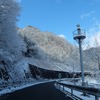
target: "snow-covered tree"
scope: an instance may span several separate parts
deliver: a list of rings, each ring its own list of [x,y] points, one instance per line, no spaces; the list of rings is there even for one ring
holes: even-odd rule
[[[20,74],[18,75],[20,76],[16,75],[19,77],[23,77],[23,73],[22,75],[20,75],[22,72],[23,71],[24,74],[23,67],[22,70],[21,72],[20,66],[21,67],[25,64],[20,64],[22,61],[23,63],[22,55],[22,51],[26,50],[25,45],[23,41],[20,37],[19,35],[18,37],[18,31],[17,31],[18,29],[16,24],[18,20],[20,12],[20,6],[18,2],[16,1],[18,0],[0,0],[0,60],[1,64],[0,69],[0,74],[2,77],[3,80],[5,75],[7,76],[7,74],[3,73],[7,71],[9,78],[9,79],[14,78],[15,78],[16,73]]]
[[[15,0],[0,0],[0,49],[2,49],[6,51],[8,51],[13,54],[18,54],[22,53],[19,51],[22,51],[22,46],[23,48],[22,44],[23,45],[22,41],[18,35],[17,32],[16,21],[17,23],[20,11],[20,7],[17,1]]]

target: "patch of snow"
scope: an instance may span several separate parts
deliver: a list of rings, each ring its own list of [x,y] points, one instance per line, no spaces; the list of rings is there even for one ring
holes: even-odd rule
[[[77,91],[75,91],[74,89],[73,94],[83,99],[84,100],[95,100],[95,96],[89,95],[90,96],[85,96],[81,95],[84,93]]]
[[[14,91],[24,89],[24,88],[36,85],[40,84],[54,81],[55,80],[45,80],[43,81],[33,81],[29,83],[23,83],[22,85],[14,86],[10,86],[4,89],[0,90],[0,96],[6,94],[14,92]]]
[[[95,96],[91,95],[85,96],[81,95],[84,93],[76,90],[73,90],[73,94],[83,99],[84,100],[95,100]],[[91,86],[97,88],[98,88],[97,85],[97,81],[93,79],[94,80],[87,79],[88,83],[89,81],[89,86]],[[69,84],[73,84],[72,85],[75,83],[71,82],[72,79],[67,79],[67,81],[61,81],[61,83]],[[69,92],[71,93],[71,89],[66,87],[64,89]],[[74,85],[80,86],[82,85],[81,82],[78,82]],[[59,87],[64,88],[62,86]],[[100,98],[98,99],[100,100]],[[100,87],[100,84],[99,85]]]
[[[89,83],[97,84],[98,83],[95,79],[91,78],[86,78],[85,81]]]

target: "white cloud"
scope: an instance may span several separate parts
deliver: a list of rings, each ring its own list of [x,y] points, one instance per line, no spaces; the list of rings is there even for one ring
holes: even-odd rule
[[[20,3],[22,1],[20,0],[14,0]]]
[[[96,11],[93,10],[87,13],[85,13],[80,16],[82,19],[90,16]]]
[[[64,34],[61,34],[59,35],[58,36],[65,39],[66,38]]]
[[[88,49],[92,47],[95,47],[100,46],[100,26],[99,24],[97,28],[97,26],[92,28],[87,32],[87,36],[86,39],[83,44],[83,49]]]
[[[92,26],[91,24],[92,28],[91,26],[90,28],[86,30],[86,38],[83,43],[83,49],[88,49],[92,47],[95,47],[100,46],[100,21],[95,17],[94,16],[92,20],[93,22]]]
[[[90,37],[88,37],[89,44],[91,47],[95,47],[100,45],[100,31],[97,32],[97,33]]]

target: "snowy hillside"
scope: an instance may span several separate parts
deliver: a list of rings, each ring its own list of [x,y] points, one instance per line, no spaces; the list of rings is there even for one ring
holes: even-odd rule
[[[27,46],[27,48],[33,50],[31,53],[31,60],[33,56],[34,57],[38,59],[36,60],[41,60],[42,62],[46,64],[47,63],[52,66],[56,66],[55,67],[56,70],[60,68],[60,70],[72,71],[74,66],[75,70],[76,71],[80,71],[79,53],[78,48],[71,44],[63,38],[60,37],[52,33],[48,32],[43,32],[39,30],[39,29],[32,26],[28,26],[22,29],[19,29],[19,34],[25,42]],[[86,71],[94,70],[98,69],[98,61],[97,56],[99,56],[100,52],[99,47],[97,48],[92,48],[88,50],[84,50],[83,52],[84,66]],[[87,62],[88,60],[88,64]],[[40,65],[42,65],[41,63]]]
[[[63,38],[60,37],[52,33],[48,32],[42,32],[38,29],[34,27],[30,26],[28,26],[22,29],[19,29],[20,34],[24,39],[26,43],[30,42],[34,44],[35,45],[36,45],[47,54],[51,56],[49,57],[52,57],[52,59],[57,60],[61,59],[63,60],[67,58],[70,54],[72,52],[73,46],[67,41]]]
[[[68,58],[69,60],[70,55],[75,52],[74,51],[74,50],[77,51],[76,47],[72,45],[67,41],[65,39],[58,36],[52,33],[48,32],[42,32],[38,29],[34,27],[30,26],[28,26],[22,29],[19,29],[19,35],[22,37],[26,44],[28,49],[34,50],[31,53],[31,57],[34,57],[38,59],[44,60],[44,62],[48,62],[50,64],[51,61],[52,66],[57,66],[54,64],[55,62],[58,66],[58,67],[62,67],[60,69],[65,71],[65,67],[64,68],[61,66],[71,66],[70,65],[70,64],[68,65],[66,62]],[[72,70],[72,68],[71,68],[68,70]],[[66,67],[67,70],[68,67]],[[53,62],[53,65],[52,63]]]
[[[38,29],[31,26],[27,26],[27,27],[22,29],[18,28],[19,35],[21,39],[22,42],[19,41],[18,43],[20,46],[23,45],[24,49],[19,49],[20,54],[14,53],[13,54],[11,50],[7,52],[6,49],[2,49],[0,50],[1,68],[1,72],[3,73],[2,69],[3,70],[5,70],[6,74],[5,73],[1,75],[1,79],[2,78],[6,79],[10,82],[11,78],[14,81],[26,80],[27,79],[32,78],[32,76],[29,68],[29,64],[31,64],[40,68],[57,71],[73,72],[73,66],[75,72],[79,72],[80,70],[79,53],[78,48],[71,44],[63,38],[60,37],[52,33],[48,32],[42,32]],[[83,62],[85,69],[85,71],[92,71],[93,74],[95,72],[99,70],[98,63],[98,58],[100,53],[100,49],[99,47],[97,48],[92,48],[83,51]],[[7,77],[7,78],[3,76],[2,75],[6,75]],[[4,66],[6,67],[1,67],[3,66]],[[4,64],[5,62],[5,65]]]

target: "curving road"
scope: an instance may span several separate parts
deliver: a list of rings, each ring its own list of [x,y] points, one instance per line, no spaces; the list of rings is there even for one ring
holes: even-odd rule
[[[0,97],[0,100],[74,100],[70,98],[65,96],[66,95],[62,93],[62,92],[55,88],[54,83],[55,82],[50,82],[48,83],[44,83],[37,85],[32,86],[21,90],[16,91],[5,96],[6,97],[1,99]]]

